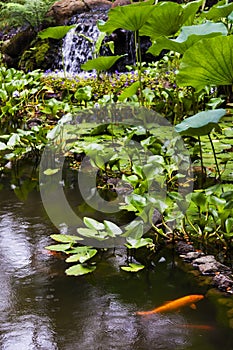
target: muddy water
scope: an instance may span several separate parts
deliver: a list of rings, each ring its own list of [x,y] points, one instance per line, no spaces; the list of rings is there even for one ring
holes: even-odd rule
[[[153,270],[130,274],[120,270],[119,265],[125,264],[125,250],[117,250],[114,256],[112,250],[106,253],[94,274],[79,278],[65,276],[64,271],[67,266],[61,258],[49,255],[43,248],[50,243],[49,236],[54,230],[44,211],[38,194],[31,194],[26,202],[20,202],[10,190],[1,190],[0,195],[0,268],[0,350],[7,350],[87,350],[107,350],[111,349],[138,350],[172,350],[176,349],[195,350],[233,350],[232,330],[229,326],[224,305],[220,307],[208,297],[209,286],[199,286],[192,275],[184,272],[180,267],[180,262],[168,252],[161,252],[162,259],[156,263]],[[199,302],[196,311],[186,307],[179,312],[144,317],[135,315],[135,311],[151,309],[167,300],[171,300],[187,294],[200,294],[207,295],[205,299]]]

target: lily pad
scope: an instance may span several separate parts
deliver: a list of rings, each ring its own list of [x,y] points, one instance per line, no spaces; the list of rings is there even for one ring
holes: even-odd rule
[[[58,251],[68,253],[65,251],[69,250],[69,249],[71,246],[70,242],[69,244],[59,244],[47,246],[46,245],[45,249],[53,251]]]
[[[176,125],[175,129],[179,134],[189,136],[199,136],[206,135],[210,133],[214,127],[218,126],[218,124],[221,118],[226,114],[226,110],[224,109],[215,109],[217,110],[213,110],[203,111],[198,113],[191,117],[187,118],[180,123],[181,124]]]
[[[145,266],[140,264],[130,263],[129,262],[129,266],[122,266],[121,269],[128,272],[137,272],[143,269],[144,269]]]
[[[87,274],[93,272],[96,268],[96,266],[84,266],[81,264],[76,264],[78,265],[74,265],[69,268],[65,270],[65,273],[70,276],[79,276]]]
[[[82,240],[82,238],[77,236],[62,234],[53,234],[49,236],[51,237],[51,238],[58,242],[65,243],[73,243],[77,241]]]

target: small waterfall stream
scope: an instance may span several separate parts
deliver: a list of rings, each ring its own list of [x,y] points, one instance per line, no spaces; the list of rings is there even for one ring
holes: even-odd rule
[[[77,26],[70,30],[63,40],[62,47],[62,54],[60,48],[60,53],[54,63],[53,70],[63,70],[64,68],[69,75],[74,75],[81,72],[81,65],[93,57],[93,53],[97,39],[98,39],[100,31],[98,30],[97,23],[98,20],[107,20],[107,12],[106,8],[101,10],[94,10],[76,15],[72,17],[68,24],[69,25],[75,24]],[[118,30],[108,37],[107,35],[103,42],[113,41],[115,49],[114,55],[128,54],[124,58],[118,61],[114,66],[113,70],[124,71],[128,70],[124,66],[134,64],[135,60],[134,53],[134,47],[133,35],[131,32],[124,30]],[[101,47],[100,55],[112,55],[110,50],[106,45]],[[64,63],[62,63],[62,55],[63,57]]]
[[[105,10],[99,11],[84,13],[77,15],[73,17],[69,24],[76,24],[76,27],[70,30],[67,34],[63,40],[62,49],[64,64],[67,73],[71,75],[78,74],[81,70],[81,64],[92,58],[93,51],[100,32],[99,31],[96,24],[97,20],[101,19],[106,20],[107,16],[106,12]],[[62,69],[61,58],[60,60],[59,68]]]

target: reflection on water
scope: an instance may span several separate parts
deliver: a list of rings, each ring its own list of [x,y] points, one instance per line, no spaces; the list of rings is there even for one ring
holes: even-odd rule
[[[107,350],[111,349],[138,350],[156,349],[171,350],[177,349],[192,350],[219,350],[224,340],[224,350],[232,350],[231,330],[224,329],[215,321],[216,312],[206,299],[200,302],[197,310],[185,309],[181,312],[162,315],[157,314],[145,317],[135,315],[135,311],[150,309],[165,302],[190,293],[205,293],[206,289],[196,286],[192,277],[185,274],[173,264],[170,257],[165,255],[166,261],[157,265],[153,271],[143,271],[138,274],[127,274],[119,269],[119,265],[125,262],[125,252],[118,249],[114,257],[110,251],[100,264],[94,274],[82,278],[68,277],[64,275],[65,265],[64,261],[47,254],[43,247],[50,243],[49,236],[54,230],[47,219],[37,195],[32,193],[27,203],[19,203],[11,192],[1,191],[0,208],[0,301],[1,305],[0,322],[0,350],[53,350],[57,349],[66,350]],[[210,325],[209,329],[193,329],[184,325],[205,324]]]

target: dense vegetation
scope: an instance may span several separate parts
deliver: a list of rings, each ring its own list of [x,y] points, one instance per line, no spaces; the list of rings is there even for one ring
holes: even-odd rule
[[[183,238],[189,241],[195,241],[201,248],[213,245],[227,257],[232,250],[233,230],[233,195],[232,176],[233,172],[232,155],[233,136],[232,121],[232,102],[233,4],[222,1],[207,10],[201,1],[189,2],[182,5],[168,1],[155,4],[150,1],[110,9],[108,22],[99,24],[100,33],[109,34],[119,28],[133,31],[135,38],[135,66],[128,67],[129,72],[109,74],[105,73],[121,56],[104,57],[99,55],[100,50],[96,47],[95,58],[82,66],[83,70],[97,72],[88,74],[84,77],[69,77],[64,70],[63,78],[54,73],[37,70],[26,72],[14,68],[0,67],[0,129],[0,172],[5,175],[10,171],[13,189],[21,199],[25,199],[30,192],[38,183],[24,174],[18,174],[19,165],[26,161],[34,165],[31,177],[35,179],[41,154],[46,145],[57,146],[56,151],[65,154],[71,170],[77,172],[85,155],[90,158],[92,166],[99,169],[97,188],[110,202],[117,191],[115,184],[123,181],[125,187],[130,189],[130,193],[125,195],[124,202],[119,203],[119,209],[128,213],[134,220],[122,229],[117,223],[109,220],[98,221],[84,214],[84,227],[78,227],[78,236],[51,235],[60,244],[49,246],[51,250],[62,251],[69,255],[67,262],[79,262],[67,270],[67,274],[79,275],[93,271],[95,267],[93,256],[97,254],[96,246],[114,245],[114,239],[125,236],[127,249],[134,252],[140,248],[145,257],[155,253],[158,242]],[[90,114],[108,107],[110,112],[115,108],[118,114],[128,108],[137,118],[137,110],[156,112],[173,124],[176,135],[171,139],[165,137],[166,130],[160,129],[160,136],[153,126],[142,118],[141,123],[127,124],[111,121],[82,119],[78,131],[74,121],[78,115],[85,117],[85,110]],[[40,31],[45,14],[51,1],[31,2],[22,0],[23,11],[35,3],[44,5],[42,10],[29,11],[31,18],[21,16],[17,25],[27,24],[39,32],[38,37],[43,40],[60,38],[71,28],[65,27],[54,27]],[[152,43],[149,52],[155,56],[155,62],[149,64],[141,63],[140,36],[148,36]],[[192,175],[186,152],[179,160],[177,154],[181,153],[180,136],[182,136],[190,154],[193,167]],[[59,169],[54,165],[45,170],[44,175],[48,177],[55,176]],[[130,142],[135,142],[142,147],[136,151],[130,152]],[[130,271],[136,271],[145,266],[132,264],[126,268]],[[95,244],[81,246],[77,243],[84,238]],[[2,8],[2,15],[14,5],[10,2]],[[158,55],[165,49],[167,53],[159,60]],[[158,221],[154,220],[156,208],[159,213]],[[151,229],[145,233],[144,226],[148,224]],[[194,190],[191,197],[190,189],[194,181]],[[167,196],[163,196],[165,183]],[[70,141],[63,135],[68,132]],[[187,187],[189,191],[179,191]],[[114,143],[114,151],[110,150]],[[166,145],[161,140],[167,140]]]

